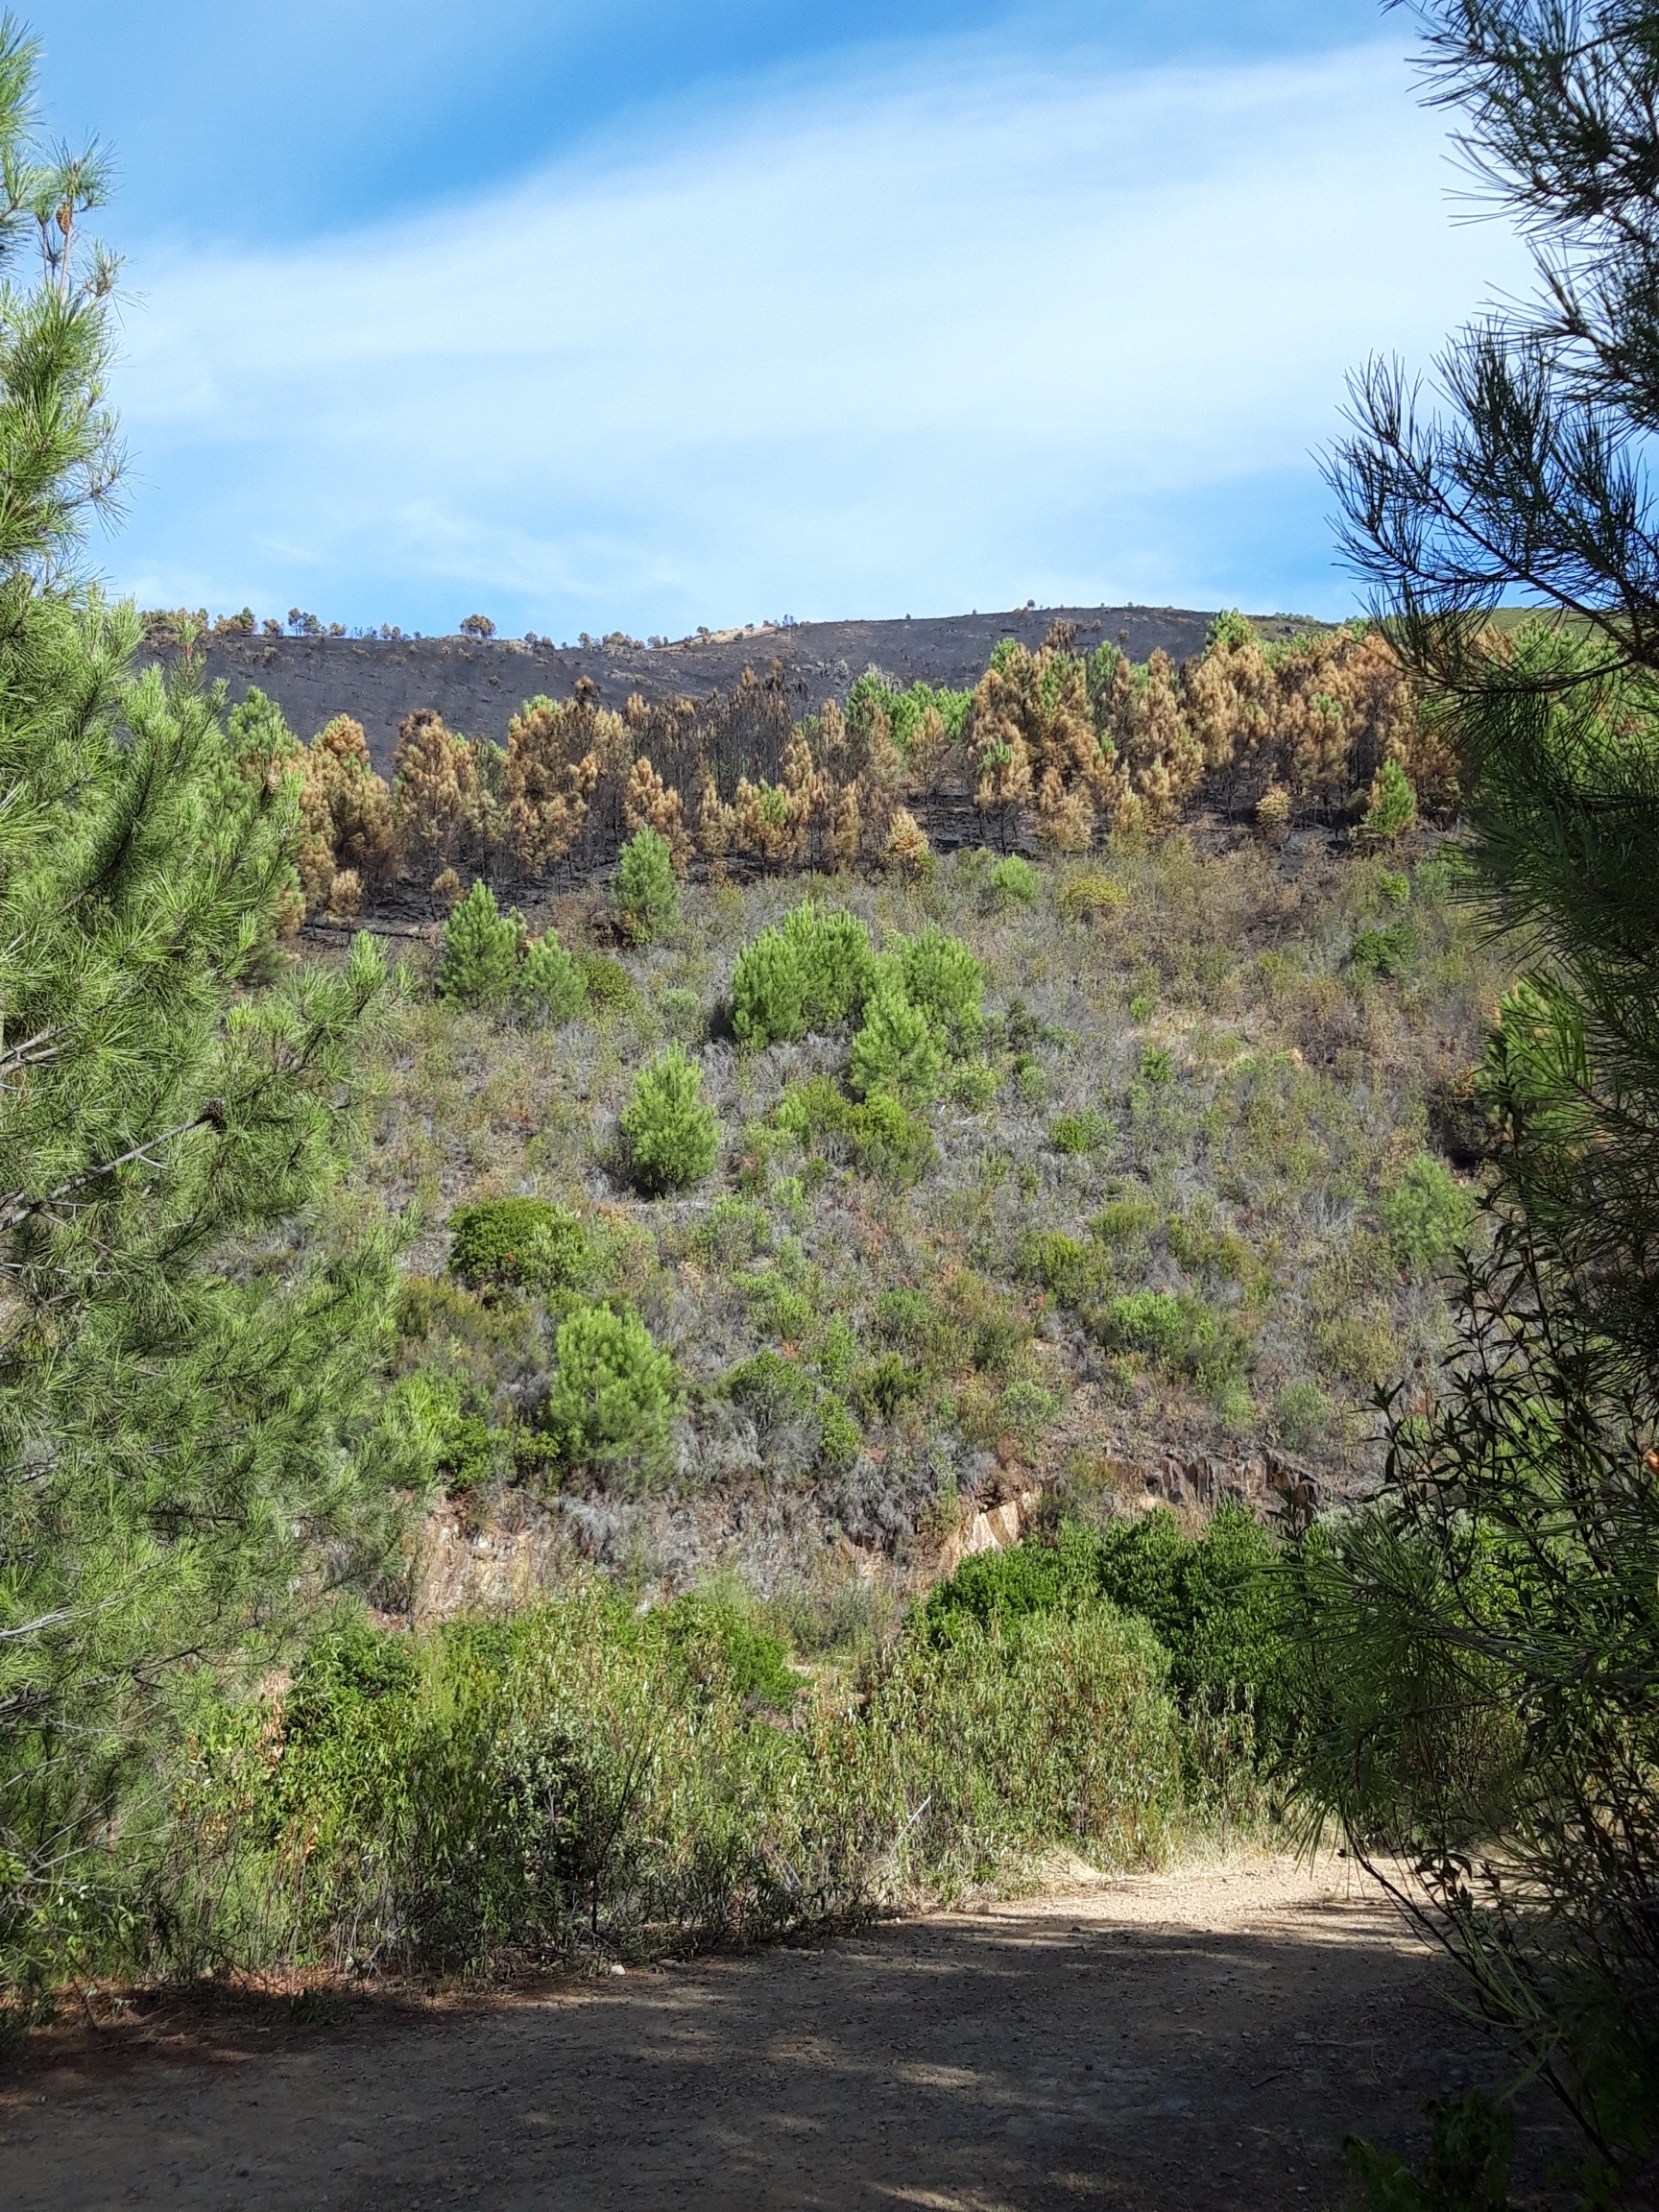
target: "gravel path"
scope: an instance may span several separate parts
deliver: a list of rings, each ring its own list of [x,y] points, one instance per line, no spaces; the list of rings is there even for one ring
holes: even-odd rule
[[[1428,2095],[1502,2076],[1496,2057],[1451,2007],[1447,1973],[1337,1862],[1312,1875],[1281,1860],[1238,1862],[896,1924],[847,1939],[565,1984],[455,2015],[385,2017],[365,2007],[343,2028],[303,2033],[237,2022],[36,2058],[0,2083],[0,2202],[11,2212],[89,2212],[143,2204],[192,2212],[405,2212],[468,2203],[514,2211],[688,2205],[803,2212],[917,2206],[938,2212],[1047,2212],[1048,2207],[1310,2208],[1353,2200],[1338,2145],[1350,2129],[1414,2151]],[[1523,2168],[1537,2174],[1573,2146],[1548,2101],[1535,2096],[1523,2110]]]

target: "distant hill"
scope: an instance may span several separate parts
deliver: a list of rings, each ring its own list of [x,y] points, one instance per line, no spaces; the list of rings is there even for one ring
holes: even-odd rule
[[[433,638],[273,637],[219,634],[206,639],[204,657],[209,677],[226,680],[233,702],[253,685],[275,700],[297,733],[307,738],[335,713],[349,713],[365,727],[375,766],[389,775],[399,723],[413,709],[435,709],[452,729],[500,741],[521,701],[532,695],[567,696],[580,677],[592,681],[604,704],[619,707],[635,691],[652,700],[678,695],[701,697],[737,683],[746,667],[762,674],[778,662],[803,714],[831,697],[842,701],[854,680],[874,664],[902,682],[964,688],[976,682],[998,640],[1010,637],[1035,648],[1057,618],[1073,623],[1082,647],[1113,640],[1138,661],[1161,648],[1179,662],[1202,651],[1211,613],[1132,606],[1031,609],[953,616],[751,627],[653,647],[633,642],[563,649],[546,642]],[[1265,635],[1281,637],[1324,626],[1304,617],[1253,617]]]

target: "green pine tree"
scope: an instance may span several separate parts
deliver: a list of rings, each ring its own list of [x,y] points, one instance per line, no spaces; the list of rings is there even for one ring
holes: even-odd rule
[[[445,927],[438,979],[439,994],[446,1002],[469,1009],[500,1010],[512,1002],[516,991],[522,925],[517,913],[501,914],[490,886],[479,879],[452,910]]]
[[[298,824],[292,778],[243,773],[195,674],[129,676],[140,625],[78,577],[75,552],[88,514],[110,498],[121,460],[104,393],[113,266],[77,228],[103,187],[94,162],[37,162],[27,131],[35,52],[10,18],[0,28],[0,232],[12,250],[34,230],[43,259],[38,280],[0,292],[0,1980],[60,1968],[69,1931],[96,1929],[98,1886],[119,1877],[143,1794],[186,1707],[231,1659],[252,1666],[299,1601],[373,1551],[371,1380],[390,1306],[393,1269],[383,1245],[329,1254],[299,1225],[337,1171],[355,1029],[383,986],[382,964],[365,940],[343,967],[283,965],[273,944]]]

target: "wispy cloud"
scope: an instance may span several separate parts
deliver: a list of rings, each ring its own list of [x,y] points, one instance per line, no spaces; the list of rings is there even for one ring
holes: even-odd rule
[[[1415,108],[1398,53],[1379,46],[1298,65],[1120,74],[1100,50],[1071,52],[1040,69],[986,41],[941,49],[910,73],[785,84],[717,115],[659,112],[652,124],[473,204],[289,254],[199,254],[143,266],[121,397],[144,478],[113,566],[143,596],[276,606],[296,597],[342,618],[446,628],[476,601],[512,627],[667,629],[761,614],[914,611],[1066,597],[1343,603],[1349,589],[1330,570],[1309,450],[1335,429],[1345,370],[1377,347],[1421,356],[1519,267],[1512,239],[1449,222],[1439,126]]]

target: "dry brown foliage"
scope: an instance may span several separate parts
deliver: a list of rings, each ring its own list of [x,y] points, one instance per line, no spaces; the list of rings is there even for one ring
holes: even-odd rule
[[[511,719],[502,789],[503,844],[527,874],[546,874],[568,854],[581,834],[604,766],[618,759],[628,747],[622,717],[597,707],[593,685],[585,683],[570,701],[531,700]]]

